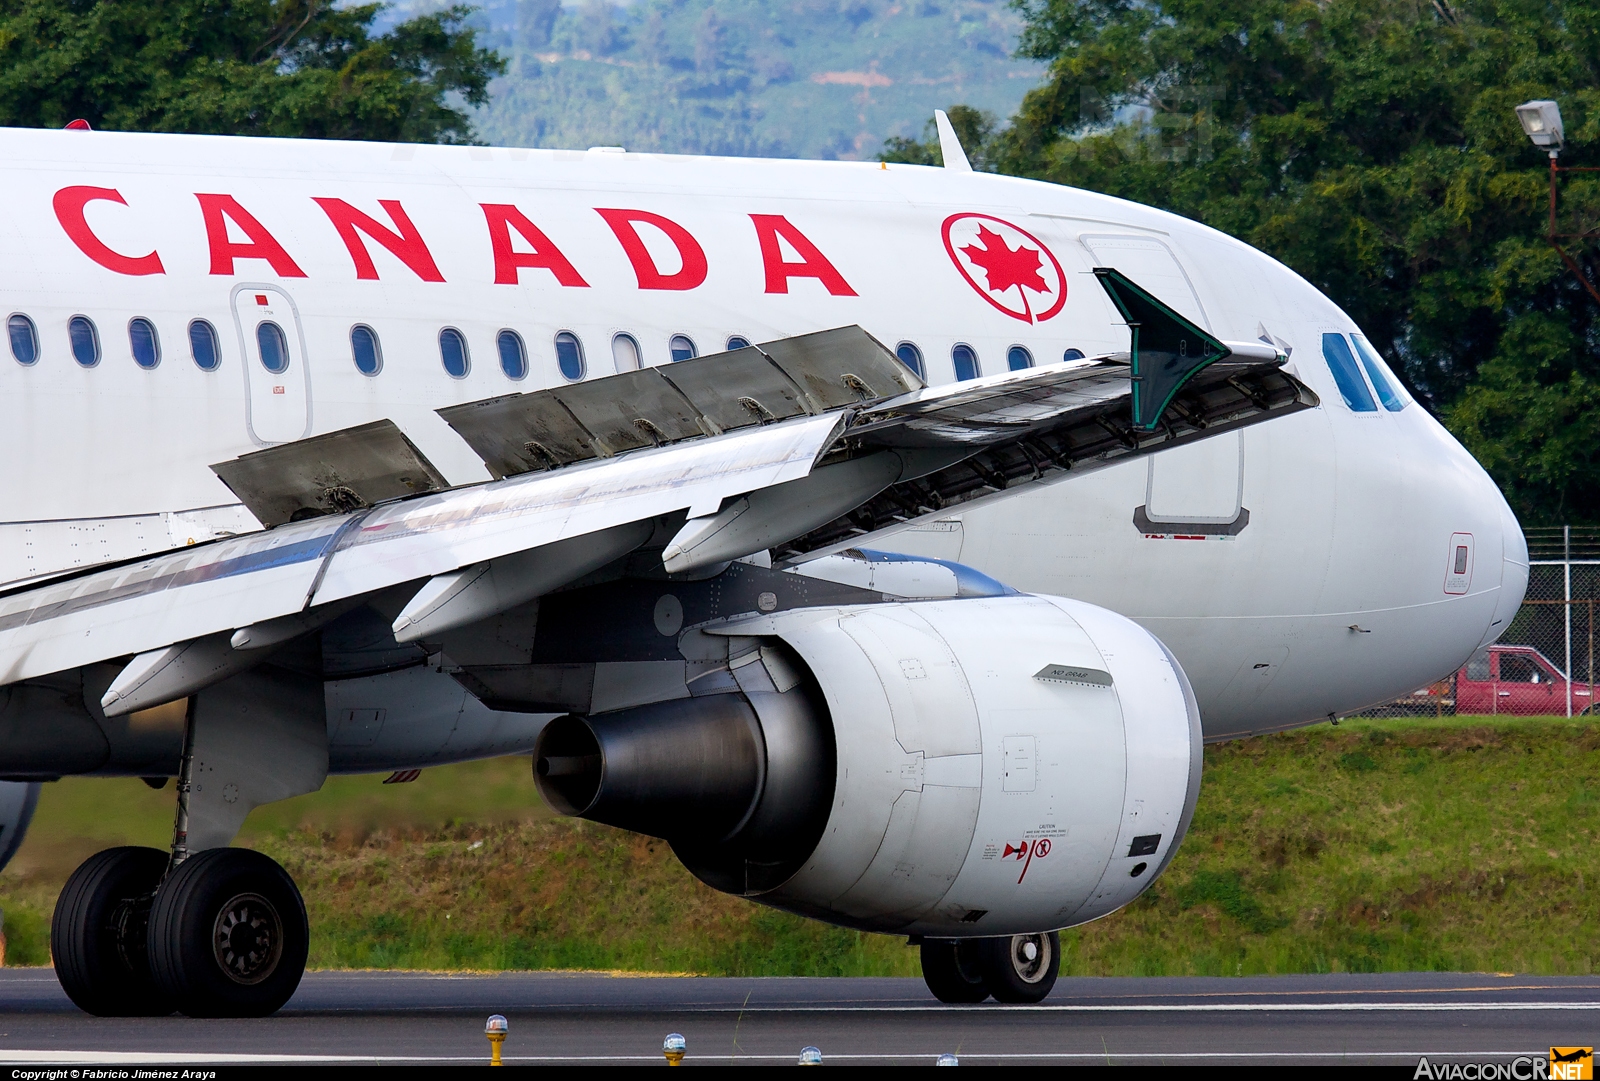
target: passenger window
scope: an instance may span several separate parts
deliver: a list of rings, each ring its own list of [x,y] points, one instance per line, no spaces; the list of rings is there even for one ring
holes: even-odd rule
[[[36,328],[32,320],[21,313],[10,315],[8,322],[8,331],[12,355],[21,365],[32,365],[37,361],[39,354],[39,344]]]
[[[1536,684],[1547,681],[1534,658],[1525,655],[1500,653],[1499,682]]]
[[[1482,654],[1472,658],[1468,663],[1466,669],[1466,679],[1475,682],[1490,682],[1490,662],[1487,654]]]
[[[618,373],[637,370],[642,366],[641,350],[638,342],[631,334],[619,333],[612,338],[612,346],[615,369]]]
[[[555,346],[559,370],[564,378],[573,382],[581,380],[585,374],[585,362],[580,339],[573,333],[564,331],[557,334],[555,338]]]
[[[470,360],[466,341],[462,333],[454,328],[447,327],[440,331],[439,342],[442,364],[447,374],[454,378],[464,378],[469,372]]]
[[[507,377],[514,380],[524,379],[528,373],[529,366],[524,342],[516,332],[509,329],[504,329],[497,335],[497,346],[502,370]]]
[[[1354,412],[1375,412],[1377,407],[1359,371],[1354,357],[1343,335],[1335,333],[1325,333],[1322,337],[1324,357],[1346,405]]]
[[[951,355],[956,379],[962,381],[977,378],[980,374],[979,362],[975,351],[969,346],[965,344],[958,344],[953,347]]]
[[[896,347],[896,354],[902,363],[920,378],[926,380],[926,373],[923,355],[920,349],[915,343],[908,341],[903,341]]]
[[[382,366],[381,346],[375,331],[370,327],[363,325],[356,325],[351,329],[350,336],[353,362],[358,371],[369,377],[378,375]]]
[[[131,352],[136,364],[143,369],[152,370],[158,366],[160,359],[159,341],[156,329],[149,319],[136,316],[128,325]]]
[[[281,374],[289,368],[290,358],[287,340],[283,330],[275,322],[263,321],[257,328],[258,349],[262,365],[271,374]]]
[[[698,355],[696,346],[690,338],[682,334],[672,336],[669,343],[670,356],[673,362],[678,362],[694,358]]]
[[[86,317],[79,315],[72,318],[69,322],[69,339],[72,353],[77,363],[86,368],[96,366],[100,359],[100,346],[97,330],[92,321]]]
[[[192,356],[198,368],[207,372],[215,371],[220,365],[220,355],[217,336],[214,328],[207,320],[195,319],[188,325]]]
[[[1084,359],[1086,355],[1083,351],[1074,347],[1065,350],[1062,358],[1064,362],[1073,360]]]
[[[1033,357],[1028,349],[1019,345],[1013,345],[1008,351],[1007,358],[1009,370],[1015,371],[1033,367]]]
[[[731,352],[736,350],[750,347],[751,343],[746,337],[735,335],[728,338],[725,346],[726,350]]]
[[[1409,403],[1409,397],[1392,371],[1363,336],[1359,334],[1352,334],[1351,339],[1381,403],[1389,412],[1399,412]]]

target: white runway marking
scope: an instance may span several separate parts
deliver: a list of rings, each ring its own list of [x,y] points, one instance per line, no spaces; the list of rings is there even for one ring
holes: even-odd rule
[[[1108,1013],[1369,1012],[1498,1012],[1521,1011],[1600,1011],[1600,1002],[1584,1002],[1510,1003],[1478,1002],[1455,1003],[1242,1003],[1084,1005],[955,1005],[855,1006],[794,1004],[786,1005],[754,1005],[739,1007],[728,1005],[693,1005],[658,1007],[661,1013],[915,1013],[936,1012],[962,1014],[1004,1013]],[[613,1005],[595,1004],[589,1008],[619,1008]]]

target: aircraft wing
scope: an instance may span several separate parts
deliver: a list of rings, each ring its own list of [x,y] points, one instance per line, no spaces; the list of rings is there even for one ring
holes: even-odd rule
[[[929,389],[860,327],[845,327],[673,365],[440,410],[499,479],[441,492],[438,472],[387,421],[271,448],[213,468],[272,529],[29,585],[0,596],[0,685],[131,656],[105,697],[107,711],[123,712],[167,701],[256,660],[246,655],[299,635],[381,591],[415,583],[415,594],[394,626],[401,641],[482,618],[580,578],[645,543],[658,523],[682,523],[662,554],[668,571],[690,570],[767,549],[790,561],[820,555],[925,515],[1316,405],[1312,392],[1281,370],[1282,358],[1258,345],[1217,344],[1185,377],[1151,427],[1131,423],[1129,407],[1139,368],[1136,350]]]
[[[806,476],[844,418],[831,413],[615,458],[407,499],[283,525],[29,588],[0,597],[0,685],[227,631],[257,627],[381,589],[663,515],[714,511],[726,498]],[[273,638],[276,627],[257,636]]]

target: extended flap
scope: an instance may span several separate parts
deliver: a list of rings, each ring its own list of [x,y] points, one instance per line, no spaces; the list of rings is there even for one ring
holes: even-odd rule
[[[437,411],[499,478],[721,433],[897,396],[921,388],[923,383],[888,350],[859,326],[852,325],[549,389],[442,408]]]
[[[348,512],[386,500],[448,488],[448,482],[392,421],[386,419],[257,451],[210,467],[265,527],[327,514]]]
[[[760,344],[758,348],[809,394],[820,409],[831,409],[860,404],[864,401],[887,398],[922,389],[923,382],[889,350],[858,325],[851,325]]]

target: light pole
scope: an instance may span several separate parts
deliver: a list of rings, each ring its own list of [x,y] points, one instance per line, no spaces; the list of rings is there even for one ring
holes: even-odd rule
[[[1549,160],[1549,225],[1547,238],[1564,262],[1596,302],[1600,304],[1600,293],[1584,274],[1580,266],[1561,245],[1561,239],[1588,239],[1600,235],[1594,232],[1563,234],[1557,232],[1556,216],[1557,206],[1557,175],[1561,172],[1578,172],[1600,171],[1597,167],[1561,167],[1558,163],[1559,154],[1564,145],[1564,130],[1558,103],[1552,100],[1542,99],[1529,101],[1516,107],[1516,113],[1525,132],[1536,147],[1547,151]]]

